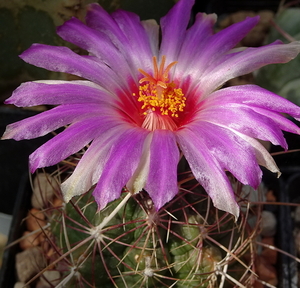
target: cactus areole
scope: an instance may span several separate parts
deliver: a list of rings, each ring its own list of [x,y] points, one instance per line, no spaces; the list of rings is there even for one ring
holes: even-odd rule
[[[69,201],[73,196],[83,194],[95,185],[93,195],[100,209],[119,196],[124,185],[132,194],[146,189],[158,210],[178,193],[177,168],[181,152],[187,160],[194,176],[205,189],[216,207],[239,217],[239,208],[226,173],[228,171],[242,183],[258,188],[262,175],[259,164],[279,175],[279,170],[271,156],[257,139],[266,140],[288,149],[281,130],[300,134],[300,129],[281,114],[288,114],[296,119],[300,120],[300,108],[277,95],[254,85],[245,85],[223,88],[223,84],[230,79],[253,71],[267,64],[287,62],[297,56],[300,50],[300,42],[285,44],[278,41],[266,46],[256,48],[234,49],[236,45],[259,21],[258,17],[248,18],[214,34],[213,29],[217,15],[198,13],[193,24],[188,27],[193,0],[179,0],[161,21],[159,26],[154,20],[141,21],[134,13],[118,10],[110,15],[97,4],[88,5],[85,25],[74,17],[56,30],[60,37],[88,51],[89,55],[78,55],[68,48],[38,44],[34,44],[19,56],[27,63],[53,71],[64,72],[76,75],[84,79],[73,81],[51,80],[27,82],[21,85],[5,103],[23,107],[46,104],[57,106],[38,115],[9,125],[2,139],[30,139],[44,135],[60,127],[66,126],[65,130],[43,145],[30,155],[30,168],[32,173],[38,168],[56,164],[89,144],[72,175],[61,186],[65,201]]]

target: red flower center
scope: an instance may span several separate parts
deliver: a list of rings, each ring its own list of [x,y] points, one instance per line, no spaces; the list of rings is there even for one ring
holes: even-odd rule
[[[179,117],[178,113],[183,112],[185,105],[186,98],[183,93],[181,88],[178,88],[174,82],[169,82],[169,72],[172,67],[178,63],[175,61],[171,63],[165,68],[166,57],[162,55],[162,60],[160,66],[158,67],[155,55],[153,58],[153,76],[139,68],[139,70],[145,77],[139,80],[140,85],[139,88],[139,93],[138,102],[144,102],[141,108],[145,117],[142,127],[149,130],[162,129],[176,130],[177,126],[172,118],[178,118]]]

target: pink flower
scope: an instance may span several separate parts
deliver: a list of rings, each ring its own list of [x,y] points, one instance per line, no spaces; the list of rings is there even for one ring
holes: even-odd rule
[[[216,15],[198,14],[194,24],[187,29],[191,9],[193,5],[193,0],[181,0],[161,19],[160,28],[154,20],[140,21],[137,15],[123,11],[116,11],[110,15],[97,4],[90,4],[86,18],[86,25],[74,18],[58,28],[58,34],[64,39],[90,52],[88,56],[77,55],[68,48],[34,44],[20,56],[26,62],[50,70],[74,74],[88,80],[68,81],[35,81],[22,84],[6,102],[18,106],[31,106],[45,104],[58,106],[38,115],[9,125],[3,137],[18,140],[36,138],[63,126],[68,126],[65,130],[46,143],[30,155],[30,168],[33,173],[37,168],[53,165],[90,144],[73,173],[62,185],[62,191],[66,201],[87,191],[95,184],[93,195],[100,209],[119,196],[124,185],[134,194],[145,188],[158,209],[173,198],[178,192],[177,179],[177,166],[181,151],[187,160],[195,177],[206,190],[217,208],[231,213],[237,217],[240,211],[225,171],[229,171],[242,183],[258,187],[262,174],[259,164],[276,173],[280,173],[273,159],[256,139],[267,140],[288,149],[281,130],[300,134],[300,129],[281,114],[286,113],[300,120],[300,108],[279,96],[254,85],[246,85],[219,89],[227,80],[250,72],[270,63],[284,63],[297,56],[300,50],[300,42],[284,44],[278,41],[264,47],[243,49],[232,49],[257,23],[259,17],[249,18],[213,35],[213,26],[216,20]],[[161,43],[159,43],[159,29],[161,29]]]

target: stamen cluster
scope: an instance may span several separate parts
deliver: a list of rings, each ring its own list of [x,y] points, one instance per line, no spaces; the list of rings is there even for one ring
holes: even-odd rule
[[[178,117],[178,111],[182,112],[185,106],[185,102],[186,98],[185,98],[181,88],[174,88],[176,87],[174,83],[166,83],[166,86],[161,93],[160,97],[158,97],[159,92],[156,85],[150,82],[150,83],[143,85],[139,87],[139,95],[138,102],[144,102],[142,108],[147,110],[142,114],[146,115],[148,110],[156,111],[156,108],[158,108],[162,115],[169,115],[173,117]]]
[[[146,84],[139,86],[139,96],[138,101],[143,103],[141,108],[147,110],[142,114],[147,115],[151,111],[156,111],[158,108],[162,115],[168,115],[174,117],[178,117],[178,112],[182,112],[185,106],[186,96],[185,98],[181,88],[177,88],[175,82],[168,82],[169,80],[168,74],[170,70],[177,62],[173,62],[166,67],[166,69],[164,68],[166,57],[162,55],[162,60],[159,68],[158,69],[156,57],[154,55],[153,60],[154,71],[152,76],[141,69],[138,70],[146,76],[139,81],[140,84],[147,82]]]

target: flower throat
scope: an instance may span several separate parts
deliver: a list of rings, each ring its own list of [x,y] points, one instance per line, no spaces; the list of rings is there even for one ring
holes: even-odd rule
[[[138,69],[145,77],[139,80],[140,85],[139,88],[139,96],[137,100],[144,103],[140,109],[144,110],[143,114],[146,116],[143,127],[150,130],[161,129],[167,129],[174,130],[178,127],[171,118],[173,117],[178,118],[178,112],[182,112],[184,110],[186,98],[183,93],[181,88],[177,88],[175,82],[169,82],[168,74],[172,67],[178,63],[175,61],[171,63],[165,68],[166,57],[162,55],[162,60],[160,66],[157,65],[157,59],[154,55],[153,60],[153,77],[149,74],[141,69]],[[159,117],[163,115],[168,117]]]

